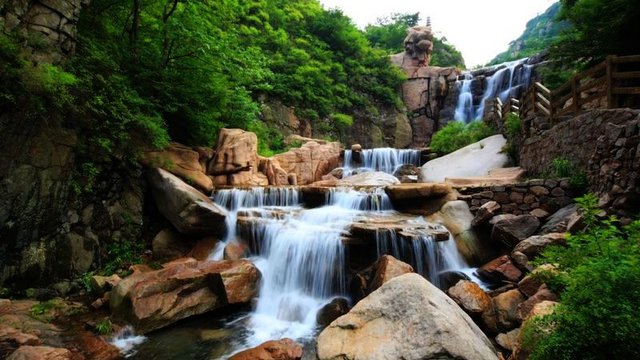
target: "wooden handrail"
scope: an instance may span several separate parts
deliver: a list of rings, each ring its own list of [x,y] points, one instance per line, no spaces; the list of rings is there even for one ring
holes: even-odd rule
[[[537,81],[524,92],[519,100],[510,98],[503,105],[500,101],[499,113],[504,120],[509,112],[517,112],[524,121],[526,137],[530,134],[529,124],[532,117],[538,115],[545,117],[552,127],[558,121],[561,116],[580,113],[587,104],[589,109],[598,108],[617,108],[619,95],[640,96],[640,54],[631,56],[609,56],[602,62],[583,72],[576,74],[566,83],[554,90],[550,90]],[[626,64],[618,68],[617,64]]]

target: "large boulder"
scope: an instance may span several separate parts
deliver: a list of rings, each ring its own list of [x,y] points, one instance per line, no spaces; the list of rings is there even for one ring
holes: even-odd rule
[[[453,190],[449,184],[437,183],[404,183],[397,185],[390,185],[385,187],[385,191],[389,197],[395,209],[399,211],[417,215],[428,216],[436,212],[448,201],[453,201],[457,199],[457,192]]]
[[[520,215],[513,218],[497,221],[493,227],[491,235],[492,241],[498,243],[500,242],[509,247],[513,247],[521,241],[534,234],[540,224],[538,218],[532,215],[527,214],[525,215]]]
[[[303,349],[302,345],[288,338],[275,341],[268,341],[256,347],[242,351],[230,357],[229,360],[298,360],[302,358],[303,353]]]
[[[431,219],[444,225],[450,232],[455,239],[458,250],[467,261],[474,262],[484,261],[487,257],[486,251],[483,250],[472,226],[474,216],[471,212],[467,203],[461,200],[446,202],[438,212],[433,215]]]
[[[160,168],[156,168],[148,170],[148,178],[150,182],[154,198],[160,211],[180,233],[196,235],[222,235],[225,231],[226,210],[213,203],[209,198],[174,175]]]
[[[347,314],[334,321],[317,338],[317,355],[319,360],[392,359],[497,359],[496,353],[488,339],[466,314],[445,294],[418,274],[405,274],[388,282],[360,302]]]
[[[322,144],[315,141],[307,141],[302,147],[292,149],[287,152],[273,156],[271,160],[275,163],[288,174],[294,174],[295,176],[297,185],[306,185],[321,180],[324,175],[328,174],[334,169],[340,165],[340,154],[341,148],[339,142],[333,142]]]
[[[113,319],[133,325],[138,332],[145,333],[165,326],[187,317],[200,314],[229,305],[250,302],[257,293],[260,274],[257,268],[247,260],[210,262],[186,258],[165,264],[163,269],[149,272],[138,272],[119,282],[111,292],[110,305]]]
[[[217,144],[216,153],[214,157],[209,163],[207,173],[213,176],[215,185],[268,185],[267,177],[258,170],[259,160],[257,152],[258,146],[257,134],[239,129],[222,129],[219,134]]]
[[[365,172],[343,178],[343,179],[337,181],[337,186],[383,186],[400,184],[400,182],[397,178],[392,175],[382,172],[374,171],[376,172]]]
[[[189,182],[199,189],[208,194],[212,192],[214,188],[212,179],[205,174],[206,170],[200,162],[200,153],[188,147],[173,141],[168,147],[162,150],[146,152],[141,161],[145,165],[149,167],[159,167],[172,173]]]
[[[322,307],[318,312],[316,316],[316,322],[321,326],[327,326],[336,319],[341,316],[345,314],[349,311],[349,304],[346,298],[338,297]]]
[[[501,151],[506,144],[506,139],[501,135],[494,135],[473,144],[467,146],[452,153],[430,161],[422,166],[422,178],[424,182],[443,182],[448,178],[476,177],[488,175],[490,170],[508,166],[510,161],[508,156]]]
[[[562,232],[566,232],[570,231],[569,224],[574,224],[579,222],[580,216],[579,210],[577,204],[570,204],[560,209],[551,215],[546,221],[541,228],[540,234],[544,234]]]

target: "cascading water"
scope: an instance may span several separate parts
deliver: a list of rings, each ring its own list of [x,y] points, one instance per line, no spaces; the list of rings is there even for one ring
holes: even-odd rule
[[[258,187],[254,187],[249,189],[222,189],[217,191],[213,199],[215,203],[229,210],[225,221],[227,231],[224,240],[219,242],[209,256],[209,260],[222,260],[225,246],[230,242],[235,240],[236,235],[236,228],[237,214],[239,210],[249,208],[258,208],[266,206],[282,206],[287,207],[300,205],[300,196],[298,190],[294,188],[284,187],[268,188]]]
[[[416,272],[422,275],[430,281],[434,286],[440,287],[440,276],[443,271],[458,271],[466,273],[469,266],[458,251],[455,242],[451,236],[445,241],[438,241],[428,232],[422,231],[411,238],[404,238],[400,236],[394,231],[377,231],[376,238],[377,253],[378,257],[387,254],[394,256],[396,258],[409,263],[413,266]],[[414,223],[421,224],[427,224],[422,218],[417,218]]]
[[[411,164],[416,166],[420,166],[421,150],[385,148],[376,148],[374,149],[363,149],[360,154],[361,161],[357,164],[354,160],[352,150],[345,150],[344,154],[343,169],[343,178],[358,172],[373,171],[380,171],[392,174],[399,167],[406,164]]]
[[[455,112],[455,119],[467,123],[482,118],[484,110],[484,104],[486,100],[498,97],[504,102],[511,96],[517,97],[519,92],[530,86],[533,66],[527,63],[527,58],[518,60],[497,65],[498,70],[492,75],[486,79],[486,86],[479,103],[474,104],[473,87],[473,82],[478,80],[472,78],[471,74],[466,74],[461,85],[458,85],[460,89]]]
[[[240,347],[255,346],[265,341],[285,337],[300,339],[311,337],[316,333],[316,312],[333,297],[346,295],[345,249],[343,243],[343,237],[356,217],[367,212],[381,212],[391,209],[391,202],[383,189],[372,189],[368,191],[358,191],[348,188],[336,188],[326,194],[326,206],[313,209],[302,209],[299,205],[299,196],[292,193],[267,196],[257,189],[245,190],[236,189],[217,194],[214,200],[219,204],[228,207],[237,220],[248,214],[252,214],[253,220],[243,224],[238,233],[250,242],[255,255],[254,261],[263,276],[256,308],[247,319],[248,336]],[[282,191],[272,187],[271,191]]]

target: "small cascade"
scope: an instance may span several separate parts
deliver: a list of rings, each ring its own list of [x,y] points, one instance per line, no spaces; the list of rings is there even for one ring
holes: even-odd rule
[[[123,356],[128,357],[136,353],[135,347],[145,342],[147,339],[145,336],[135,335],[134,329],[129,325],[122,328],[118,333],[114,335],[110,343],[120,350],[120,352]]]
[[[391,202],[382,188],[359,191],[348,188],[333,189],[326,196],[326,205],[320,208],[304,209],[298,206],[300,200],[297,194],[287,193],[283,189],[277,194],[266,194],[258,188],[245,190],[236,189],[221,191],[215,197],[217,203],[227,207],[237,220],[239,209],[242,217],[250,213],[254,220],[240,226],[236,233],[248,242],[255,256],[253,260],[263,275],[256,307],[246,320],[248,335],[241,347],[252,347],[268,340],[286,337],[297,339],[311,338],[316,332],[316,312],[335,296],[346,296],[346,280],[345,247],[343,240],[349,226],[357,217],[372,211],[380,213],[391,209]],[[235,223],[230,229],[236,229]]]
[[[420,166],[421,154],[421,150],[385,148],[377,148],[373,149],[364,149],[359,153],[360,161],[355,161],[353,152],[350,150],[344,150],[343,177],[345,177],[359,172],[372,171],[380,171],[392,174],[402,165],[408,164]]]
[[[455,119],[467,123],[482,118],[484,110],[484,104],[486,100],[498,97],[504,102],[510,97],[517,97],[530,86],[533,69],[533,65],[527,64],[528,59],[524,59],[518,60],[498,65],[489,70],[497,69],[492,75],[486,78],[486,85],[481,97],[477,96],[474,97],[473,88],[474,90],[473,82],[477,81],[471,74],[467,73],[459,85],[460,91],[455,112]],[[474,98],[478,100],[474,103]]]
[[[468,273],[469,266],[458,251],[454,239],[450,236],[448,240],[444,241],[437,241],[431,234],[423,233],[411,238],[405,238],[400,236],[394,231],[377,231],[376,236],[377,256],[379,257],[386,254],[391,255],[398,259],[411,264],[416,272],[422,275],[437,287],[441,287],[440,276],[444,271],[458,271]],[[417,219],[416,222],[425,223],[423,219]]]
[[[350,188],[332,188],[326,195],[326,204],[336,206],[343,208],[367,211],[376,211],[393,210],[391,201],[383,188],[374,188],[369,190],[357,191]]]
[[[223,241],[219,242],[209,256],[209,260],[222,260],[225,246],[236,238],[236,228],[237,214],[239,209],[255,208],[269,206],[288,207],[300,205],[300,194],[298,188],[288,187],[273,187],[269,188],[259,187],[255,187],[247,189],[221,189],[216,192],[213,201],[217,204],[230,210],[225,220],[227,232]]]

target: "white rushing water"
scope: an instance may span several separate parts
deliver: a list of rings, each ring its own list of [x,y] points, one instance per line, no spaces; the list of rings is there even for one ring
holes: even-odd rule
[[[533,66],[526,63],[528,59],[527,58],[501,64],[495,66],[495,68],[499,68],[495,73],[486,79],[486,84],[480,101],[477,105],[473,103],[472,85],[475,80],[471,75],[467,73],[462,81],[457,82],[460,90],[455,111],[455,119],[458,121],[463,121],[467,123],[482,118],[484,110],[484,104],[486,100],[499,97],[504,102],[510,97],[517,97],[519,92],[523,91],[530,86]]]
[[[417,273],[421,274],[433,284],[440,288],[440,275],[445,271],[461,271],[470,267],[460,254],[454,240],[451,236],[445,241],[437,241],[425,228],[424,232],[411,239],[402,238],[393,231],[377,231],[376,238],[377,253],[378,257],[387,254],[391,255],[396,258],[411,264]],[[415,224],[428,224],[421,218],[415,218]]]
[[[110,342],[113,345],[119,349],[121,354],[125,357],[128,357],[136,353],[135,347],[141,344],[147,340],[146,336],[135,335],[134,329],[130,326],[127,325],[121,329],[118,333],[114,335]]]
[[[401,166],[407,164],[411,164],[416,166],[420,166],[421,150],[385,148],[376,148],[374,149],[363,149],[360,154],[361,160],[359,163],[354,160],[353,152],[350,150],[344,150],[343,173],[343,178],[358,172],[373,171],[380,171],[392,174]]]

